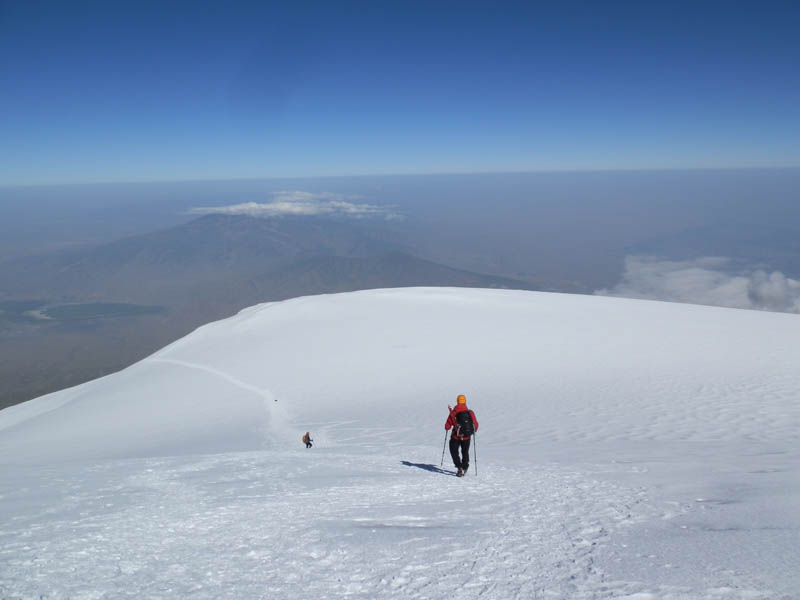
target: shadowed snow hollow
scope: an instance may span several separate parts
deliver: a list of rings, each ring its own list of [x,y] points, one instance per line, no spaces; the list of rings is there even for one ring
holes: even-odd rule
[[[499,290],[409,288],[308,297],[251,307],[228,319],[209,324],[120,373],[0,411],[0,461],[49,461],[89,458],[149,456],[261,449],[298,443],[299,436],[313,424],[328,446],[346,444],[367,427],[372,433],[381,428],[411,444],[440,436],[443,406],[461,392],[480,413],[486,445],[525,440],[732,440],[742,437],[766,441],[796,439],[800,430],[800,318],[792,315],[600,297]]]

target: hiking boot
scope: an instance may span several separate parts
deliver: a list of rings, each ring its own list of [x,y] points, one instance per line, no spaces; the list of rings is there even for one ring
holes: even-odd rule
[[[464,465],[463,468],[462,475],[466,475],[469,465]]]
[[[459,468],[456,475],[458,477],[462,477],[464,474],[464,472]]]

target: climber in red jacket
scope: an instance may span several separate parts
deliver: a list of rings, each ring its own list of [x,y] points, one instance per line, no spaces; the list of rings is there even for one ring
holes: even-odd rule
[[[471,437],[478,429],[479,425],[474,412],[467,407],[465,395],[458,395],[456,407],[451,409],[445,424],[445,430],[453,429],[449,444],[450,453],[455,466],[458,470],[457,476],[461,477],[467,472],[469,465],[469,453]],[[459,458],[459,449],[461,454]]]

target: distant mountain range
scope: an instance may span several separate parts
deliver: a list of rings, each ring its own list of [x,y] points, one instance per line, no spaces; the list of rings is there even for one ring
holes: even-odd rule
[[[230,315],[253,304],[299,296],[385,287],[440,286],[532,289],[530,283],[453,268],[414,256],[401,239],[375,221],[304,217],[257,218],[245,216],[208,215],[178,226],[99,245],[18,258],[0,265],[0,301],[25,300],[42,307],[88,303],[123,303],[159,307],[163,310],[65,321],[54,319],[11,317],[0,312],[0,377],[8,384],[0,394],[0,407],[117,370],[145,356],[204,323]]]
[[[22,258],[0,265],[0,291],[8,298],[45,297],[53,301],[107,300],[172,305],[202,302],[204,297],[215,298],[222,296],[237,305],[239,296],[261,301],[308,294],[369,288],[426,285],[449,285],[473,287],[505,287],[530,288],[526,283],[451,268],[414,257],[399,241],[393,240],[381,229],[375,230],[361,223],[309,217],[255,218],[244,216],[208,215],[180,226],[93,247]]]

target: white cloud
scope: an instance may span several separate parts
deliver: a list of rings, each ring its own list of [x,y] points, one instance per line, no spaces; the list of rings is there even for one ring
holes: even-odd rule
[[[386,219],[396,219],[403,218],[386,207],[356,202],[360,197],[325,192],[321,193],[315,193],[299,191],[281,191],[273,193],[273,201],[265,203],[251,202],[233,205],[212,207],[193,207],[189,212],[193,214],[203,215],[210,214],[243,215],[255,217],[338,215],[343,215],[356,218],[373,217],[382,217]]]
[[[612,289],[597,290],[595,294],[721,306],[728,307],[800,313],[800,282],[786,277],[783,273],[776,271],[770,273],[761,269],[735,273],[730,273],[732,260],[722,257],[706,257],[684,261],[673,261],[644,256],[628,256],[625,262],[625,271],[621,281]]]

